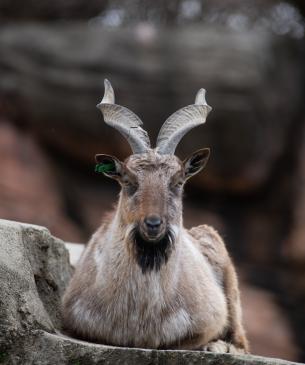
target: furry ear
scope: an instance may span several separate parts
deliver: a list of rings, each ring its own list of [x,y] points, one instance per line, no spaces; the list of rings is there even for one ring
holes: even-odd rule
[[[195,175],[196,174],[202,170],[206,165],[210,155],[210,150],[209,148],[205,148],[199,150],[195,152],[186,159],[183,161],[185,173],[185,177],[188,178]]]
[[[117,159],[116,157],[108,155],[102,154],[98,154],[94,156],[97,164],[96,163],[95,171],[98,172],[102,173],[106,176],[114,179],[119,180],[122,178],[123,174],[123,166],[122,162]]]

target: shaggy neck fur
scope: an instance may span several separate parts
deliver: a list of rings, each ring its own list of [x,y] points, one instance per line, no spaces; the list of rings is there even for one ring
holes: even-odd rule
[[[122,200],[122,196],[120,196],[119,202],[117,207],[115,216],[110,229],[112,237],[123,237],[123,240],[127,247],[130,258],[136,261],[137,264],[140,268],[143,274],[146,274],[150,272],[157,272],[166,267],[168,263],[173,256],[177,256],[179,250],[178,249],[182,226],[182,218],[179,226],[177,225],[169,227],[163,238],[156,242],[150,242],[145,240],[141,235],[137,226],[127,223],[123,217]]]
[[[134,252],[136,260],[141,269],[143,274],[152,270],[159,271],[161,267],[161,265],[166,264],[172,251],[174,247],[175,238],[173,232],[169,229],[166,233],[164,237],[160,240],[156,242],[151,242],[145,241],[141,235],[136,227],[132,232],[131,237],[132,243],[134,246]]]

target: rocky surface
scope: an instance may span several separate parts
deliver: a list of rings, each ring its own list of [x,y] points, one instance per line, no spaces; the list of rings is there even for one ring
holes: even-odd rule
[[[25,348],[24,360],[26,364],[45,365],[53,364],[58,365],[64,364],[75,365],[137,365],[220,365],[292,365],[297,363],[276,359],[259,357],[250,355],[236,356],[228,354],[217,354],[205,352],[193,351],[169,351],[123,348],[114,347],[91,344],[60,336],[41,332],[37,334],[34,342],[29,346]],[[45,351],[37,351],[37,346]]]
[[[0,301],[1,335],[1,346],[13,344],[12,340],[29,335],[33,329],[43,329],[52,332],[60,328],[59,303],[66,285],[72,273],[72,269],[69,263],[69,255],[61,241],[51,236],[48,230],[42,227],[18,223],[11,221],[1,220],[0,229],[0,243],[1,297]]]
[[[295,363],[274,359],[252,356],[234,356],[226,354],[217,354],[189,351],[162,351],[138,349],[117,348],[93,344],[75,340],[60,334],[61,327],[60,314],[60,299],[72,273],[72,269],[69,263],[68,253],[62,241],[51,236],[48,230],[42,227],[1,220],[0,225],[0,262],[1,284],[0,315],[0,363],[13,365],[18,364],[31,364],[40,365],[55,364],[79,365],[102,364],[148,364],[200,364],[237,365],[242,364],[265,365],[286,365]]]

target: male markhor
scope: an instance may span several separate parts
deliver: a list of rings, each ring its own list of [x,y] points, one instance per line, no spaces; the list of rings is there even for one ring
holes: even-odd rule
[[[98,106],[107,124],[117,129],[128,141],[134,153],[123,162],[112,156],[101,154],[95,156],[98,163],[107,165],[103,173],[119,182],[121,190],[117,207],[92,237],[77,266],[63,299],[63,313],[65,326],[72,335],[90,341],[111,345],[165,349],[200,349],[218,352],[240,353],[247,352],[248,346],[241,320],[241,305],[237,279],[234,267],[221,238],[213,228],[203,225],[188,230],[183,227],[182,210],[182,195],[185,182],[204,168],[210,153],[208,148],[199,150],[183,161],[174,155],[177,144],[188,131],[204,122],[211,108],[205,103],[205,89],[199,90],[194,104],[180,109],[167,119],[160,131],[156,148],[151,148],[148,135],[141,127],[142,123],[136,115],[126,108],[115,104],[113,90],[109,81],[105,80],[105,92],[103,100]]]

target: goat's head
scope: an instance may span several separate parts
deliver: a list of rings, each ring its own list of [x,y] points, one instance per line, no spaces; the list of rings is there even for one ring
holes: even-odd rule
[[[208,148],[202,149],[197,151],[183,161],[174,155],[176,147],[181,139],[188,131],[197,126],[204,123],[211,108],[205,101],[205,90],[201,89],[197,94],[195,103],[179,110],[166,120],[159,133],[156,148],[151,149],[148,134],[141,128],[142,122],[134,113],[124,107],[114,104],[114,93],[109,81],[105,80],[105,95],[98,107],[102,112],[106,123],[117,129],[126,137],[134,153],[123,162],[112,156],[101,154],[96,155],[96,161],[103,166],[103,174],[120,182],[122,188],[121,192],[120,213],[124,224],[130,227],[130,234],[143,245],[158,245],[162,240],[173,241],[177,232],[176,228],[180,226],[182,221],[182,197],[183,187],[186,180],[203,169],[207,162],[210,152]]]

